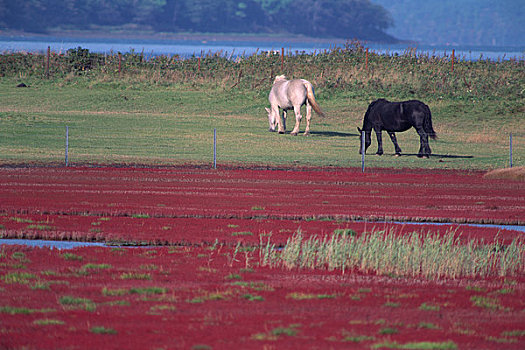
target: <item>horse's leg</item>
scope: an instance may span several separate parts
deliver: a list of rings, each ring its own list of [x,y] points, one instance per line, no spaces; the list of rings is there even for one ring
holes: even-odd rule
[[[298,134],[300,125],[300,122],[302,118],[300,109],[300,105],[298,106],[294,106],[294,111],[296,119],[296,122],[293,131],[290,133],[295,136]]]
[[[398,144],[397,141],[397,139],[394,132],[388,132],[389,135],[393,144],[394,144],[395,150],[395,154],[397,155],[401,155],[401,149]]]
[[[285,132],[286,128],[287,112],[287,111],[283,109],[283,120],[282,118],[283,122],[283,129]]]
[[[428,141],[428,135],[423,128],[424,127],[420,127],[416,129],[420,137],[420,148],[418,153],[418,157],[424,157],[429,158],[431,153],[431,150]]]
[[[310,104],[310,103],[307,102],[306,107],[306,128],[303,135],[308,136],[310,132],[310,125],[312,113],[312,108]]]
[[[383,154],[382,139],[382,131],[380,130],[375,130],[378,144],[378,149],[376,153],[377,155],[381,155]]]

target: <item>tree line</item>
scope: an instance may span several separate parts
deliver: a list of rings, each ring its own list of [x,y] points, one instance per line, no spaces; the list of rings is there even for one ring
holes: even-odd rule
[[[393,25],[392,16],[380,5],[374,4],[369,0],[303,0],[299,1],[287,0],[26,0],[22,1],[0,0],[0,28],[39,33],[60,29],[86,30],[107,26],[134,29],[148,29],[161,32],[237,33],[253,33],[292,34],[316,37],[334,37],[378,41],[396,41],[393,37],[385,33],[386,29]]]

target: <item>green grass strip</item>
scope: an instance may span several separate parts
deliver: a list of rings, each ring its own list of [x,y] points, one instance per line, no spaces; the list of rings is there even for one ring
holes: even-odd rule
[[[445,350],[449,349],[452,350],[458,348],[456,344],[450,340],[446,342],[412,342],[403,344],[399,344],[396,342],[387,342],[375,344],[372,347],[372,349],[381,349],[385,348],[390,349],[412,349]]]

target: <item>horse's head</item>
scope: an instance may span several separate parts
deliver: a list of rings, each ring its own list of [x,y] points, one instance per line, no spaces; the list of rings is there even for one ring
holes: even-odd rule
[[[362,154],[363,148],[363,136],[362,138],[363,132],[365,135],[365,148],[364,146],[365,154],[367,149],[370,146],[371,142],[371,131],[365,131],[358,127],[357,128],[359,133],[360,143],[359,150],[359,154]]]
[[[269,126],[269,131],[271,132],[275,132],[275,130],[277,123],[277,119],[276,117],[270,108],[265,108],[268,114]]]

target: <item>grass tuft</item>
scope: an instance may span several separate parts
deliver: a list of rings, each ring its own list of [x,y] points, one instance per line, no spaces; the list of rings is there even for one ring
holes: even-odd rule
[[[122,273],[120,276],[121,279],[127,280],[131,279],[136,280],[151,280],[151,275],[148,273],[144,273],[130,272],[128,273]]]
[[[82,309],[84,310],[93,312],[96,308],[96,304],[92,301],[90,299],[84,298],[78,298],[70,296],[64,296],[59,299],[60,304],[76,309]]]
[[[114,329],[102,327],[103,326],[95,326],[90,329],[91,332],[97,334],[117,334],[117,330],[116,332]]]
[[[396,342],[392,342],[388,341],[387,342],[375,344],[372,347],[372,349],[384,349],[382,348],[391,349],[410,349],[433,350],[454,350],[458,348],[456,344],[452,341],[442,342],[413,342],[402,344]]]
[[[43,313],[47,313],[54,312],[57,310],[53,309],[31,309],[23,307],[2,306],[0,306],[0,314],[3,313],[12,315],[19,314],[24,314]]]
[[[76,261],[82,261],[83,259],[83,257],[72,253],[65,253],[61,255],[65,260]]]
[[[30,273],[16,272],[12,272],[14,273],[9,273],[3,276],[2,276],[1,280],[8,284],[16,283],[21,284],[27,284],[32,280],[36,279],[38,277],[35,275]]]
[[[52,319],[39,319],[33,321],[33,324],[38,325],[61,325],[65,324],[65,322],[60,320]]]
[[[525,181],[525,166],[520,166],[522,167],[518,167],[499,169],[493,170],[486,173],[483,177],[490,179],[507,179],[521,181]]]

